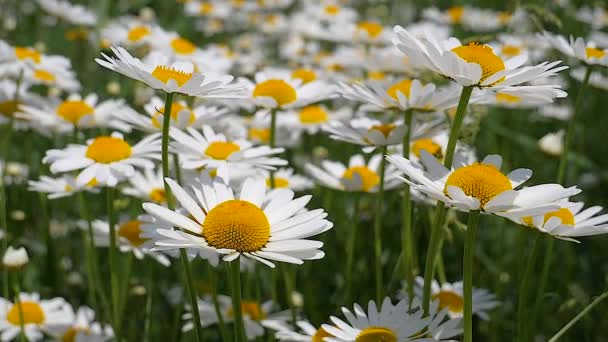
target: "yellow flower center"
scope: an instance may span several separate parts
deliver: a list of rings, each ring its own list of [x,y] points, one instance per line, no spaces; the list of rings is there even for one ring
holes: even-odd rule
[[[383,30],[383,26],[375,22],[367,21],[362,21],[357,24],[357,28],[360,30],[365,31],[369,37],[374,38],[378,37],[382,32]]]
[[[231,249],[241,252],[253,252],[258,251],[266,245],[270,236],[270,225],[264,212],[257,206],[249,202],[241,200],[229,200],[218,205],[211,210],[207,215],[203,224],[203,230],[202,235],[211,246],[220,249]]]
[[[245,315],[249,316],[252,320],[256,321],[260,321],[265,318],[266,318],[266,315],[262,309],[259,303],[254,301],[248,301],[244,300],[246,301],[242,301],[242,309],[243,315]]]
[[[117,232],[119,236],[124,238],[128,240],[133,246],[140,246],[148,240],[140,237],[141,231],[141,222],[136,220],[132,220],[125,223],[119,226],[118,232]]]
[[[508,12],[504,12],[504,11],[499,13],[498,18],[499,22],[504,25],[505,24],[509,23],[512,17],[512,14]]]
[[[440,145],[436,143],[431,139],[425,138],[427,139],[419,139],[415,141],[412,145],[411,150],[416,156],[420,158],[422,149],[439,159],[443,159],[442,150]]]
[[[356,338],[355,342],[397,342],[397,336],[395,332],[388,328],[382,327],[368,327],[360,332]]]
[[[190,41],[184,38],[176,38],[172,40],[170,44],[174,51],[175,52],[179,54],[192,54],[196,49],[196,45],[194,44]]]
[[[136,42],[151,34],[151,30],[146,26],[136,26],[129,30],[127,35],[127,39],[132,42]]]
[[[589,59],[594,58],[599,59],[603,58],[606,54],[606,52],[604,50],[592,47],[588,47],[585,49],[586,55],[586,57]]]
[[[464,12],[464,7],[460,6],[455,6],[453,7],[452,7],[447,10],[447,14],[449,17],[452,23],[460,23],[462,19]]]
[[[151,75],[162,82],[166,84],[170,80],[174,80],[180,87],[190,80],[193,74],[179,70],[174,69],[174,68],[162,65],[158,65],[160,66],[156,66]]]
[[[386,78],[386,76],[384,72],[380,71],[371,71],[367,73],[367,77],[372,80],[382,80]]]
[[[178,121],[178,115],[181,111],[185,110],[190,113],[188,123],[190,125],[196,121],[196,117],[193,112],[191,108],[183,105],[176,101],[171,107],[171,120]],[[157,112],[153,115],[152,120],[152,124],[157,128],[162,128],[162,118],[164,114],[164,106],[159,108]]]
[[[299,117],[301,123],[306,124],[317,124],[327,122],[329,116],[327,112],[326,112],[324,108],[318,105],[311,105],[304,108],[300,110]]]
[[[275,177],[274,182],[274,188],[286,188],[289,186],[289,182],[288,179],[284,178]],[[270,178],[266,179],[266,181],[267,187],[271,187],[272,183]]]
[[[467,195],[475,198],[479,200],[482,207],[493,198],[503,192],[513,188],[509,179],[493,165],[477,163],[474,164],[459,168],[452,172],[447,178],[444,191],[447,196],[448,194],[447,190],[449,186],[455,186],[461,189]]]
[[[13,304],[6,317],[7,321],[13,325],[20,326],[22,316],[24,325],[31,324],[35,324],[39,325],[44,323],[45,319],[45,315],[43,310],[41,306],[37,303],[33,302],[24,301],[17,304]]]
[[[338,14],[340,11],[341,10],[339,6],[335,5],[329,5],[325,6],[324,10],[326,14],[334,16]]]
[[[214,9],[214,5],[213,4],[208,2],[203,2],[205,3],[201,3],[199,7],[199,13],[203,15],[206,15],[212,13]]]
[[[409,98],[411,89],[412,81],[407,79],[406,79],[394,84],[388,88],[387,93],[389,96],[398,101],[398,97],[397,92],[401,92],[407,98]]]
[[[377,124],[379,125],[374,125],[368,130],[370,131],[375,130],[380,132],[386,137],[384,138],[388,138],[389,135],[396,126],[397,125],[391,124]]]
[[[158,203],[164,203],[166,200],[166,194],[164,189],[160,188],[155,188],[151,190],[149,194],[150,199]]]
[[[379,184],[380,178],[378,174],[369,168],[365,166],[354,166],[347,169],[342,176],[343,178],[351,180],[356,173],[361,180],[362,184],[362,190],[367,192],[377,185]]]
[[[550,218],[555,217],[561,219],[562,224],[567,225],[574,226],[575,222],[574,216],[570,210],[566,208],[561,208],[556,211],[547,213],[544,216],[544,222],[546,223]]]
[[[309,69],[297,69],[292,72],[291,77],[294,79],[299,79],[305,84],[315,80],[316,79],[316,75],[314,71]]]
[[[9,100],[9,101],[0,102],[0,114],[1,114],[7,117],[12,117],[17,110],[20,103],[17,102],[13,100]]]
[[[88,147],[86,153],[86,157],[94,160],[99,163],[107,164],[123,160],[131,156],[131,146],[122,139],[108,136],[101,136],[96,138]]]
[[[521,48],[517,46],[511,45],[504,45],[502,48],[502,54],[506,56],[511,57],[517,56],[521,54]]]
[[[452,312],[457,313],[463,312],[464,306],[464,301],[462,297],[458,294],[452,291],[447,291],[443,290],[431,296],[433,301],[439,300],[439,309],[447,309]]]
[[[83,28],[75,28],[77,29],[72,29],[67,31],[65,34],[66,39],[70,41],[85,41],[88,39],[89,35],[89,31]]]
[[[501,58],[494,54],[492,48],[486,45],[473,42],[468,44],[459,46],[451,50],[454,53],[467,62],[478,64],[482,70],[482,75],[480,81],[482,82],[489,77],[494,74],[505,69],[504,63]]]
[[[41,61],[41,54],[34,49],[26,47],[15,47],[14,50],[15,56],[20,60],[30,59],[36,63],[40,63]]]
[[[334,336],[330,334],[322,328],[319,328],[312,337],[312,341],[310,342],[324,342],[324,338],[327,337],[334,337]]]
[[[85,102],[81,100],[77,100],[73,101],[68,100],[63,102],[57,107],[56,112],[58,116],[71,123],[77,125],[84,116],[93,114],[94,110],[92,107]]]
[[[205,151],[205,154],[210,157],[217,160],[224,160],[228,159],[231,154],[240,150],[240,146],[231,142],[223,142],[217,141],[209,144]]]
[[[257,85],[254,89],[253,93],[253,97],[270,97],[274,99],[279,106],[285,105],[293,102],[297,99],[297,95],[296,91],[293,87],[283,80],[279,79],[269,79]]]
[[[509,94],[503,93],[496,93],[496,98],[497,102],[502,103],[506,103],[515,104],[521,102],[521,97]]]
[[[255,140],[260,142],[264,142],[264,143],[269,141],[270,134],[270,130],[267,128],[258,128],[252,127],[254,128],[250,128],[248,133],[251,140]]]
[[[87,335],[91,335],[91,331],[89,329],[85,329],[76,327],[70,327],[63,335],[61,339],[62,342],[75,342],[76,340],[76,336],[80,333]]]
[[[56,79],[55,75],[50,72],[41,69],[38,69],[34,70],[34,78],[42,81],[51,82],[55,81]]]

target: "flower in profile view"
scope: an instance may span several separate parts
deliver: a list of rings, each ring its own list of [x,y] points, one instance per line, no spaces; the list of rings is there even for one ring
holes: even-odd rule
[[[281,168],[273,172],[274,176],[274,188],[287,188],[292,190],[296,192],[310,189],[314,187],[314,183],[308,178],[304,176],[298,174],[291,168]],[[260,172],[266,180],[267,184],[270,188],[271,184],[270,171],[264,170]]]
[[[69,310],[69,316],[74,319],[67,325],[57,326],[49,329],[49,334],[62,341],[76,341],[99,342],[106,341],[114,336],[112,328],[109,324],[105,324],[95,321],[95,312],[90,308],[86,306],[80,306],[74,314],[73,309],[70,305]]]
[[[267,328],[275,331],[275,337],[280,341],[294,341],[311,342],[324,341],[323,339],[327,337],[334,337],[328,333],[321,327],[317,328],[308,321],[306,320],[297,320],[295,328],[289,323],[284,320],[276,319],[265,319],[262,323],[263,326]]]
[[[78,185],[74,176],[68,174],[64,174],[59,177],[55,178],[47,176],[40,176],[39,180],[28,180],[28,190],[47,194],[49,199],[57,199],[71,196],[81,191],[86,191],[94,193],[98,193],[100,189],[99,184],[95,178],[83,185]]]
[[[142,171],[136,171],[134,175],[128,179],[129,185],[121,189],[124,194],[147,201],[150,201],[161,204],[166,203],[166,195],[164,187],[162,169],[160,168],[155,169],[145,169]]]
[[[69,1],[63,0],[37,0],[37,2],[44,11],[51,15],[61,19],[71,24],[83,26],[94,26],[97,22],[97,18],[96,14],[84,6],[70,3]]]
[[[586,42],[582,37],[575,38],[571,35],[567,41],[565,37],[544,31],[543,36],[551,45],[553,47],[568,57],[574,58],[588,65],[595,65],[608,66],[608,49],[604,49],[596,46],[593,42]]]

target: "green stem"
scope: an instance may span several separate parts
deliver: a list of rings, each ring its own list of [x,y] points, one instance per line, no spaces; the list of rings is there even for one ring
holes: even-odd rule
[[[226,327],[218,298],[218,292],[217,285],[218,287],[217,275],[218,269],[213,269],[210,265],[210,280],[212,287],[212,299],[214,307],[215,313],[218,319],[218,323],[220,330],[222,341],[229,341],[229,336]]]
[[[55,246],[50,230],[50,224],[48,212],[48,201],[46,197],[43,193],[39,193],[40,207],[40,216],[42,223],[42,228],[44,232],[45,243],[46,247],[46,266],[45,264],[46,272],[46,279],[50,287],[53,288],[57,285],[57,275],[60,273],[57,269]]]
[[[381,149],[381,155],[382,157],[379,171],[380,181],[376,198],[374,228],[375,273],[376,303],[381,303],[383,298],[383,280],[382,259],[381,261],[382,253],[382,220],[383,216],[382,212],[382,208],[384,193],[385,174],[387,146],[383,146]]]
[[[236,342],[245,342],[246,340],[244,330],[243,321],[241,292],[240,271],[240,258],[236,258],[235,260],[231,262],[228,266],[230,275],[230,284],[232,288],[232,299],[234,322],[234,333]]]
[[[352,284],[351,286],[353,271],[354,253],[356,245],[357,239],[358,230],[359,222],[359,216],[358,216],[360,205],[361,199],[361,195],[357,194],[354,194],[354,198],[353,211],[352,217],[351,230],[348,234],[348,238],[346,250],[347,253],[346,258],[345,283],[345,302],[350,303],[351,292],[352,290]]]
[[[413,249],[412,215],[412,204],[409,184],[404,183],[402,203],[402,250],[404,273],[407,286],[408,299],[411,302],[414,296]],[[410,153],[410,146],[413,114],[413,110],[409,109],[404,112],[404,120],[406,127],[406,133],[403,138],[402,147],[403,153],[403,157],[409,159]]]
[[[529,341],[527,329],[530,325],[528,323],[527,310],[525,309],[529,308],[528,301],[528,285],[530,277],[533,271],[539,244],[538,243],[540,234],[536,234],[532,243],[532,248],[525,263],[525,268],[523,276],[520,282],[517,317],[517,323],[518,327],[517,332],[517,337],[519,342],[524,342]]]
[[[575,324],[591,310],[597,305],[605,299],[608,298],[608,290],[594,300],[569,322],[548,341],[551,342],[556,342],[560,338]]]
[[[117,247],[114,208],[114,188],[110,187],[106,187],[106,202],[109,230],[110,245],[109,248],[109,265],[111,289],[112,307],[112,316],[113,326],[117,342],[120,342],[122,337],[122,323],[119,319],[120,315],[119,313],[120,305],[119,297],[120,297],[120,283],[117,265]]]
[[[294,304],[292,299],[292,295],[294,291],[293,279],[292,275],[289,271],[288,265],[282,265],[281,270],[283,274],[283,278],[285,286],[287,298],[286,298],[290,309],[291,319],[291,323],[294,328],[296,328],[297,316],[296,312],[296,308]]]
[[[473,318],[472,313],[473,301],[472,290],[473,260],[475,252],[475,243],[480,214],[480,210],[470,211],[469,213],[467,229],[465,241],[463,264],[464,272],[463,270],[464,304],[464,342],[473,342],[472,327],[472,322]]]
[[[442,236],[442,228],[446,212],[445,203],[437,201],[433,224],[431,227],[431,233],[426,258],[425,265],[423,295],[423,299],[422,303],[425,314],[428,314],[430,305],[431,295],[431,285],[434,275],[435,262],[440,251]],[[444,160],[444,166],[450,170],[453,160],[456,144],[462,124],[466,115],[466,109],[472,93],[473,86],[463,87],[455,116],[452,122],[449,138]]]
[[[537,327],[536,322],[538,321],[538,317],[542,308],[546,286],[548,279],[551,263],[555,239],[551,236],[547,236],[546,247],[544,258],[542,260],[542,268],[540,276],[540,280],[537,289],[535,298],[536,298],[533,309],[532,317],[530,319],[530,332],[531,336],[534,336]]]
[[[21,294],[18,273],[16,272],[13,278],[13,283],[15,294],[15,304],[19,309],[18,311],[19,315],[20,333],[19,338],[20,342],[26,342],[27,340],[24,325],[23,308],[21,304],[20,297],[20,292]]]

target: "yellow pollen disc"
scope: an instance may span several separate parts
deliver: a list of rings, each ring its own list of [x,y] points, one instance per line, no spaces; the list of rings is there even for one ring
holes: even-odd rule
[[[151,75],[162,82],[166,84],[170,80],[174,80],[180,87],[190,80],[193,74],[175,69],[164,65],[160,65],[155,67],[155,68]]]
[[[72,29],[67,31],[65,34],[66,39],[70,41],[85,41],[88,39],[89,35],[89,31],[85,29],[81,28],[75,28],[77,29]]]
[[[521,48],[517,46],[511,45],[504,45],[501,50],[503,55],[510,57],[512,57],[517,56],[521,54]]]
[[[347,169],[342,176],[343,178],[351,180],[356,173],[361,180],[362,184],[362,190],[367,192],[377,185],[379,184],[380,178],[378,174],[372,170],[365,166],[354,166]]]
[[[34,78],[39,80],[48,82],[52,82],[56,80],[56,77],[50,72],[40,69],[36,69],[34,72]]]
[[[310,342],[324,342],[324,338],[327,337],[335,337],[329,333],[322,328],[319,328],[312,337],[312,341]]]
[[[66,184],[64,188],[65,193],[66,192],[70,192],[73,191],[73,187],[71,185],[67,184]]]
[[[414,142],[411,147],[411,151],[418,157],[420,158],[422,149],[426,151],[435,157],[439,159],[443,158],[441,146],[432,140],[433,139],[419,139]]]
[[[355,342],[397,342],[397,336],[395,332],[388,328],[382,327],[368,327],[360,332],[356,338]]]
[[[200,4],[199,11],[200,14],[205,15],[209,14],[213,12],[214,8],[213,4],[208,2],[206,2]]]
[[[190,41],[184,38],[176,38],[171,41],[171,46],[176,53],[181,54],[192,54],[196,49],[196,45],[194,44]]]
[[[101,136],[96,138],[88,147],[86,153],[86,157],[92,159],[97,162],[107,164],[123,160],[132,155],[131,146],[122,139],[108,136]]]
[[[289,182],[288,179],[275,177],[274,182],[274,188],[286,188],[289,186]],[[271,187],[272,183],[270,178],[266,179],[266,181],[267,187]]]
[[[92,107],[85,102],[81,100],[77,100],[75,101],[65,101],[60,104],[59,105],[56,110],[57,115],[69,122],[75,125],[77,125],[84,116],[93,114],[94,110]]]
[[[449,186],[455,186],[461,189],[467,195],[475,198],[479,200],[482,207],[493,198],[505,191],[513,189],[510,180],[494,166],[487,164],[476,163],[464,167],[458,168],[449,175],[446,181],[446,185],[444,191],[447,196],[448,194],[447,190]]]
[[[43,309],[39,304],[34,302],[22,301],[19,305],[13,304],[6,317],[7,321],[16,326],[20,326],[21,320],[21,315],[23,318],[23,325],[31,324],[35,324],[39,325],[44,323],[45,319],[45,315]]]
[[[154,188],[149,194],[150,199],[158,203],[164,203],[166,200],[166,194],[164,189],[160,188]]]
[[[299,79],[305,84],[315,80],[316,79],[316,75],[314,71],[309,69],[297,69],[298,70],[294,70],[291,76],[294,79]]]
[[[249,316],[252,320],[256,321],[260,321],[267,317],[266,316],[266,315],[258,302],[252,301],[248,301],[244,300],[246,301],[242,301],[242,309],[243,315],[245,315]]]
[[[395,84],[388,88],[387,93],[389,96],[396,100],[398,100],[397,92],[400,92],[408,98],[409,98],[411,89],[412,81],[407,79],[405,79],[400,82]]]
[[[386,78],[386,76],[384,72],[380,71],[371,71],[367,73],[367,75],[368,79],[375,80],[382,80]]]
[[[178,116],[180,112],[185,110],[190,113],[188,123],[190,125],[196,121],[196,117],[194,113],[190,107],[182,105],[178,101],[171,106],[171,120],[178,121]],[[159,108],[152,118],[152,124],[157,128],[162,128],[162,117],[165,111],[164,107]]]
[[[34,49],[26,47],[15,47],[14,50],[15,56],[20,60],[30,59],[36,63],[40,63],[41,61],[41,54]]]
[[[329,15],[335,16],[336,15],[340,12],[340,7],[336,5],[327,5],[324,9],[325,13]]]
[[[94,187],[98,185],[98,182],[96,178],[92,178],[89,182],[86,183],[86,186],[89,187]]]
[[[129,30],[127,35],[127,39],[132,42],[136,42],[151,34],[151,30],[146,26],[136,26]]]
[[[299,117],[301,123],[306,124],[317,124],[327,122],[329,116],[323,107],[316,105],[311,105],[304,108],[300,110]]]
[[[13,100],[9,100],[9,101],[0,102],[0,114],[1,114],[7,117],[12,117],[17,110],[20,103],[17,102]]]
[[[374,125],[369,129],[370,131],[375,130],[380,132],[387,138],[395,127],[397,127],[393,124],[381,124],[377,125]]]
[[[85,329],[76,327],[70,327],[63,335],[61,338],[61,342],[74,342],[76,341],[76,337],[80,332],[80,334],[91,335],[91,331],[89,329]]]
[[[231,154],[240,150],[240,146],[231,142],[223,142],[217,141],[209,144],[205,151],[205,154],[210,157],[217,160],[224,160],[228,159]]]
[[[450,291],[445,291],[443,290],[431,296],[433,301],[439,300],[439,309],[447,309],[452,312],[457,313],[463,312],[464,306],[464,301],[462,297],[458,294],[454,292]]]
[[[521,97],[509,94],[503,93],[496,93],[496,100],[501,103],[509,103],[513,104],[521,102]]]
[[[512,14],[508,12],[500,12],[498,16],[498,19],[500,23],[504,25],[505,24],[509,23],[512,17]]]
[[[454,53],[467,62],[478,64],[482,70],[482,75],[480,81],[481,82],[496,73],[505,69],[504,63],[501,58],[494,54],[492,48],[486,45],[473,42],[466,45],[459,46],[451,50]]]
[[[379,36],[382,32],[383,28],[382,25],[379,24],[375,22],[366,21],[362,21],[357,24],[357,29],[365,31],[368,35],[370,37],[375,38]]]
[[[267,128],[257,128],[253,127],[255,128],[250,128],[248,133],[249,137],[251,140],[255,140],[261,142],[268,142],[269,140],[270,134],[270,130]]]
[[[269,79],[257,85],[254,89],[253,93],[253,97],[270,97],[274,99],[280,106],[288,104],[294,102],[297,98],[297,94],[295,89],[285,81],[278,79]]]
[[[118,232],[117,232],[119,236],[124,238],[128,240],[132,245],[136,246],[140,246],[148,240],[140,237],[141,231],[141,222],[136,220],[132,220],[125,223],[119,226]]]
[[[462,19],[464,12],[464,8],[460,6],[455,6],[453,7],[452,7],[447,10],[447,14],[449,17],[452,23],[460,23]]]
[[[203,230],[202,234],[210,246],[220,249],[231,249],[241,252],[253,252],[258,251],[266,245],[270,236],[270,225],[264,212],[257,206],[249,202],[241,200],[229,200],[218,205],[212,209],[207,215],[203,224]]]
[[[567,225],[571,225],[572,227],[575,223],[575,221],[574,216],[570,210],[566,208],[561,208],[556,211],[547,213],[544,216],[544,222],[546,223],[550,218],[555,217],[560,218],[562,222],[562,224]]]
[[[586,56],[589,59],[594,58],[599,59],[603,58],[606,54],[606,52],[604,50],[596,48],[590,47],[585,48]]]

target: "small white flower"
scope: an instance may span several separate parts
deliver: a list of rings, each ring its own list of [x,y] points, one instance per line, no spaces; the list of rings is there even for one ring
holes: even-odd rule
[[[559,131],[554,133],[549,133],[544,136],[538,141],[538,145],[542,151],[552,156],[560,156],[563,152],[563,144],[564,130]]]
[[[4,266],[10,269],[19,269],[26,265],[29,261],[28,254],[24,247],[14,248],[10,245],[5,252],[2,261]]]
[[[97,17],[94,12],[81,5],[76,5],[64,0],[37,0],[38,4],[48,13],[74,25],[89,26],[94,26],[97,22]]]
[[[565,37],[559,35],[555,35],[545,31],[543,33],[543,37],[550,42],[553,47],[569,57],[575,58],[589,65],[597,65],[608,66],[608,49],[599,48],[592,42],[586,42],[582,37],[575,38],[571,35],[568,42]]]

